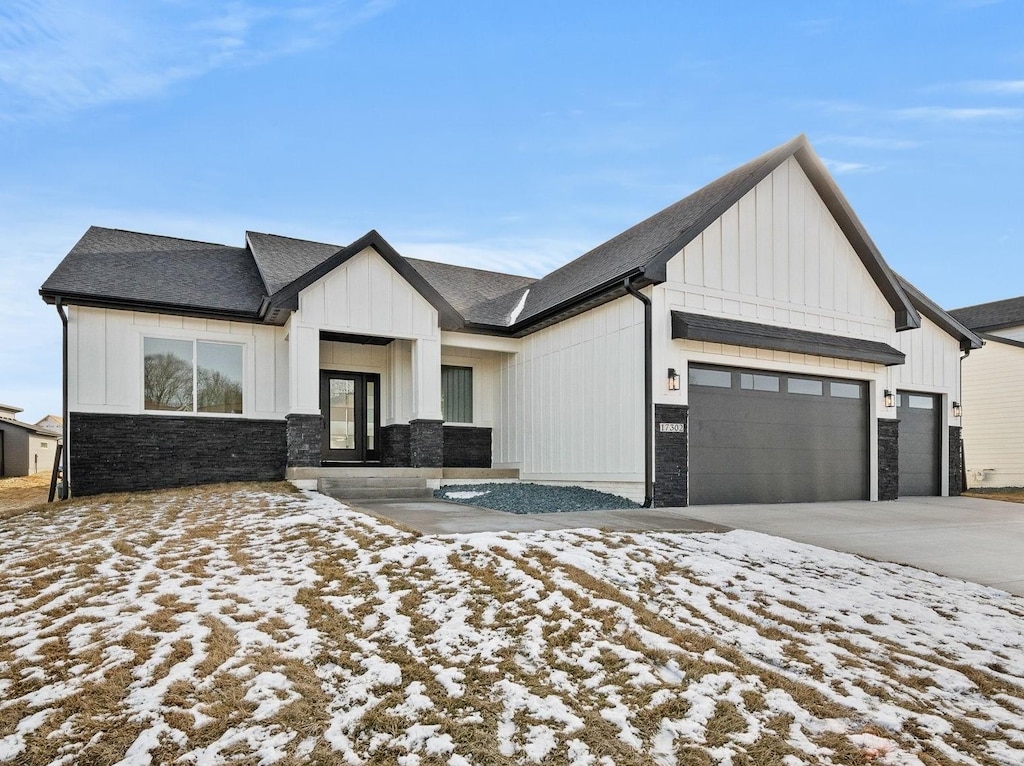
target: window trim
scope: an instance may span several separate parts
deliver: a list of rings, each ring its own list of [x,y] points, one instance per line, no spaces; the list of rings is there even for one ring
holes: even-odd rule
[[[185,337],[166,334],[143,333],[139,334],[141,347],[140,362],[140,412],[152,415],[169,416],[244,418],[250,414],[251,406],[247,383],[248,344],[244,341],[203,338],[193,336]],[[147,339],[190,342],[192,346],[192,410],[150,409],[146,407],[145,388],[145,343]],[[241,371],[242,407],[240,412],[205,412],[198,409],[198,343],[234,346],[241,349]]]

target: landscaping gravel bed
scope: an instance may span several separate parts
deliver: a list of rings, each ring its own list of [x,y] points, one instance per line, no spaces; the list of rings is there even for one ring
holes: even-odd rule
[[[440,499],[518,514],[638,508],[638,504],[619,496],[575,486],[554,486],[529,483],[483,483],[464,485],[450,485],[435,491],[434,496]]]

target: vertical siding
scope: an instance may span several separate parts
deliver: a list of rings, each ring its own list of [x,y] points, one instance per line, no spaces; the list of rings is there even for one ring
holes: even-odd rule
[[[669,262],[666,286],[668,307],[830,332],[834,332],[893,342],[895,333],[892,310],[795,159],[790,158],[748,193]]]
[[[288,346],[283,328],[253,324],[135,312],[72,306],[69,312],[69,403],[71,410],[80,412],[137,414],[142,412],[143,337],[150,336],[237,343],[244,348],[243,384],[245,416],[258,418],[283,417],[288,411]]]
[[[1024,451],[1020,447],[1024,426],[1024,407],[1022,403],[1020,382],[1024,377],[1024,349],[989,340],[982,349],[975,350],[963,361],[963,399],[964,411],[962,419],[967,477],[970,487],[987,487],[1024,486]]]
[[[494,464],[519,466],[523,477],[541,480],[640,481],[643,473],[643,316],[641,303],[628,296],[523,338],[521,352],[498,361],[498,390],[503,411],[494,456]]]
[[[959,398],[959,363],[960,355],[959,342],[922,315],[922,325],[919,329],[904,331],[896,334],[896,347],[907,356],[906,364],[891,367],[891,388],[904,388],[931,391],[948,394],[954,399]]]

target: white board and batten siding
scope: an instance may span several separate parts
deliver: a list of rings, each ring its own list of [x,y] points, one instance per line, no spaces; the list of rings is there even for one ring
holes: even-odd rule
[[[522,480],[555,483],[580,483],[643,500],[644,441],[643,306],[629,295],[524,337],[518,354],[502,358],[499,372],[493,462],[496,467],[519,467]]]
[[[321,367],[320,331],[395,338],[411,341],[406,347],[411,357],[412,396],[407,418],[440,419],[440,333],[436,309],[372,248],[366,248],[303,290],[299,296],[299,307],[287,323],[290,357],[292,413],[319,414],[319,371]],[[392,420],[405,406],[390,385],[385,382],[386,398],[391,400]]]
[[[69,409],[74,412],[143,414],[143,338],[151,337],[239,344],[243,347],[243,418],[281,419],[289,412],[288,393],[288,351],[283,328],[257,324],[108,309],[70,306],[68,331],[69,353]]]
[[[886,384],[885,369],[882,365],[779,351],[736,347],[718,343],[671,340],[671,311],[675,310],[896,344],[895,313],[876,285],[854,249],[796,160],[791,157],[753,188],[667,263],[667,281],[653,291],[655,330],[655,401],[671,404],[687,403],[686,363],[696,362],[859,379],[869,382],[873,420]],[[658,380],[670,366],[682,376],[680,391],[668,391],[666,382]],[[876,451],[875,427],[872,423],[871,450]]]
[[[962,418],[966,468],[969,487],[1024,487],[1024,451],[1020,447],[1024,430],[1024,408],[1021,404],[1021,381],[1024,377],[1024,349],[988,339],[984,348],[973,350],[963,363],[963,391],[964,413]]]

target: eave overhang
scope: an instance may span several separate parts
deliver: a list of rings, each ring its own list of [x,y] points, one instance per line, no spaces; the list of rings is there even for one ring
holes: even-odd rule
[[[672,338],[720,343],[738,346],[805,354],[892,366],[905,363],[905,354],[882,342],[732,319],[677,311],[671,311]]]
[[[58,298],[66,305],[73,305],[86,307],[165,314],[199,318],[251,323],[257,323],[263,321],[258,311],[253,312],[238,310],[229,310],[212,307],[200,307],[177,304],[134,300],[111,296],[83,295],[74,293],[39,290],[39,294],[45,303],[53,306]]]

